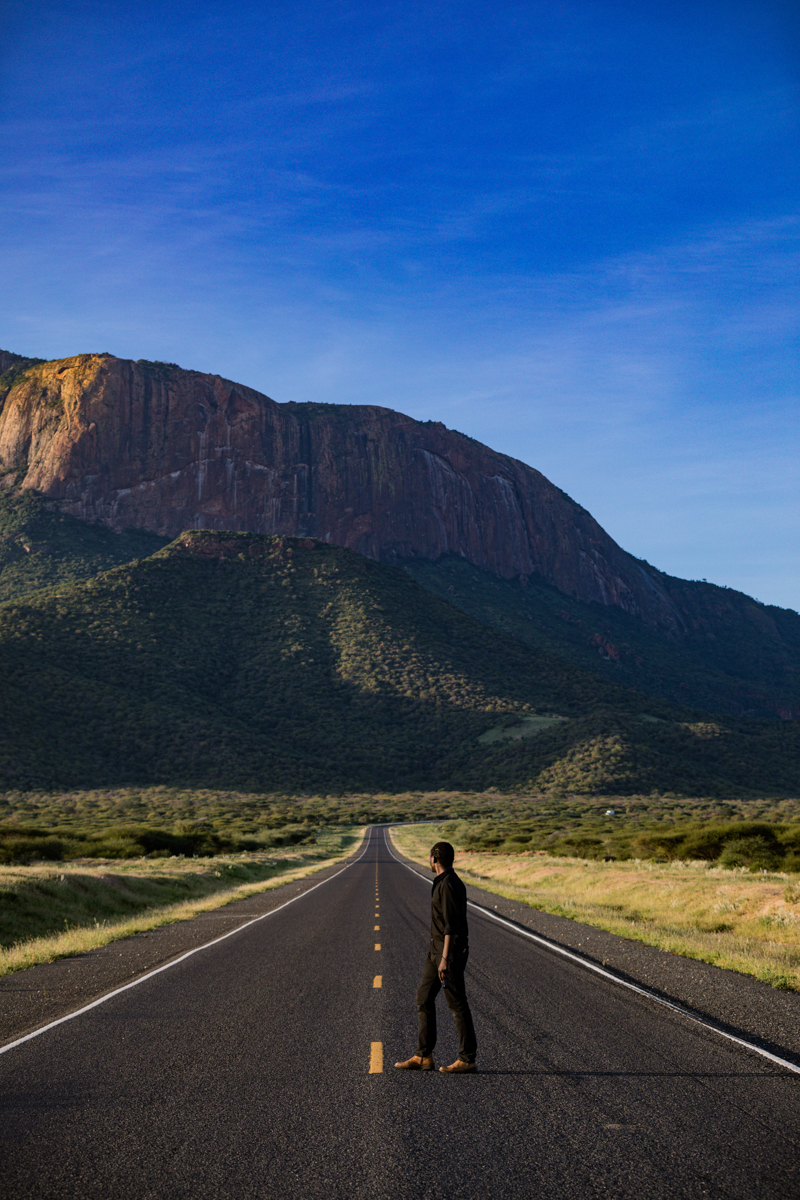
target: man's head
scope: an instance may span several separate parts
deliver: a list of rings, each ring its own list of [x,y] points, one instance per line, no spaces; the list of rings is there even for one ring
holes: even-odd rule
[[[438,870],[436,864],[439,864],[442,870],[447,870],[453,867],[455,852],[453,847],[449,842],[439,841],[431,848],[430,855],[430,861],[431,869],[435,872]]]

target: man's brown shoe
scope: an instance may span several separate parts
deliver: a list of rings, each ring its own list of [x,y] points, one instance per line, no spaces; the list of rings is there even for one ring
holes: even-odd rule
[[[423,1056],[416,1054],[405,1061],[395,1063],[396,1069],[409,1070],[416,1070],[431,1071],[435,1070],[435,1063],[432,1055],[428,1056]]]
[[[459,1059],[449,1066],[443,1066],[438,1069],[442,1073],[475,1073],[477,1070],[476,1064],[463,1061]]]

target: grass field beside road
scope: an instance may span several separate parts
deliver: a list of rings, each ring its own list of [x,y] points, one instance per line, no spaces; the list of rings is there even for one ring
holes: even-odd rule
[[[337,863],[357,850],[365,831],[354,827],[319,831],[314,850],[289,851],[278,858],[265,855],[238,855],[203,859],[189,858],[90,861],[0,868],[0,977],[16,970],[76,954],[207,911],[302,878]]]
[[[800,875],[779,873],[755,875],[741,868],[730,870],[699,863],[605,862],[549,856],[543,853],[504,854],[461,852],[456,842],[456,870],[465,882],[543,911],[564,916],[670,952],[748,974],[775,986],[800,991]],[[392,828],[391,835],[398,851],[427,868],[429,848],[436,840],[452,838],[453,826],[448,823]]]

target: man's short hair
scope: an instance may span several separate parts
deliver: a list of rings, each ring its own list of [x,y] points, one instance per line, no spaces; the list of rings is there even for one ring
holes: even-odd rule
[[[430,852],[430,856],[436,861],[446,868],[452,867],[454,861],[455,853],[453,846],[449,843],[444,841],[439,841],[433,846]]]

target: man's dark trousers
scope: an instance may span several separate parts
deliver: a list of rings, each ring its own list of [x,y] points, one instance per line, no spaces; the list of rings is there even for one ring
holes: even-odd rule
[[[459,1060],[473,1064],[476,1060],[477,1044],[472,1017],[465,991],[464,973],[468,957],[468,951],[456,952],[448,966],[446,977],[445,999],[454,1017],[459,1039]],[[427,1056],[432,1055],[437,1039],[435,1000],[442,987],[438,974],[438,960],[429,955],[426,960],[421,981],[417,993],[419,1032],[417,1054]]]

